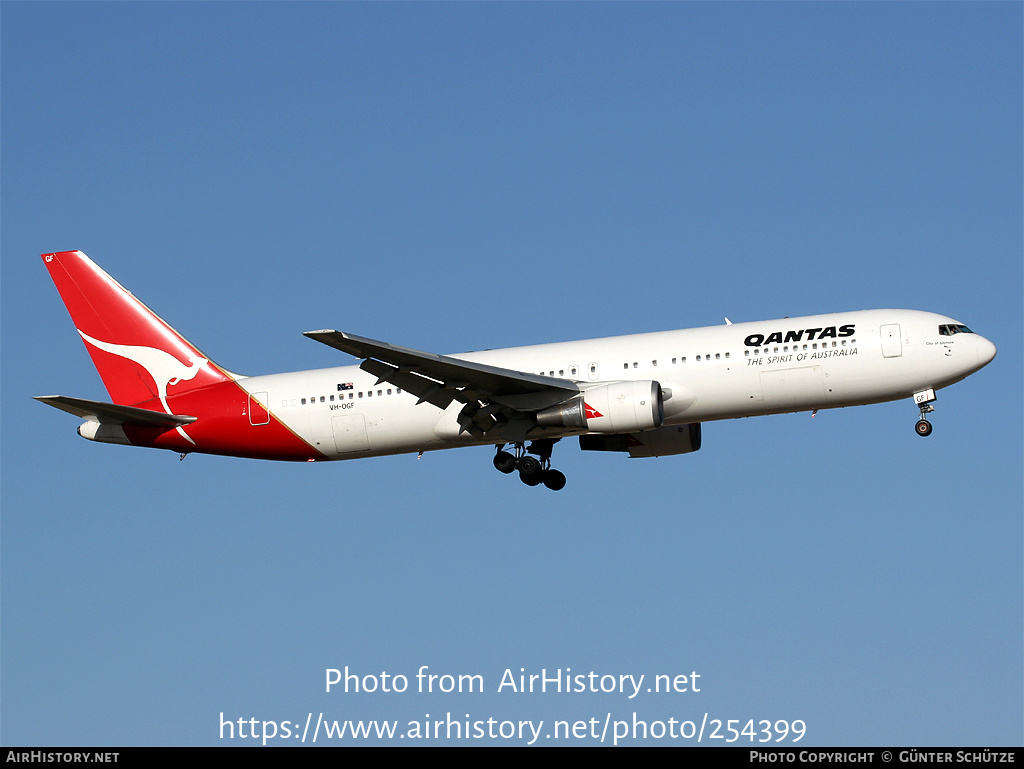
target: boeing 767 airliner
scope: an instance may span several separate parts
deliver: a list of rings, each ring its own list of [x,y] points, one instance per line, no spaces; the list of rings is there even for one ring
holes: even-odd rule
[[[715,420],[860,405],[912,398],[919,409],[918,435],[929,436],[935,391],[967,377],[994,359],[996,346],[955,319],[919,310],[875,310],[735,324],[448,355],[423,352],[333,330],[306,331],[308,337],[362,360],[358,365],[251,377],[234,374],[213,362],[78,250],[41,256],[106,387],[112,403],[61,396],[40,396],[38,400],[84,419],[78,434],[93,441],[167,449],[185,455],[192,452],[276,460],[321,461],[417,452],[476,445],[495,445],[494,466],[503,473],[517,472],[526,485],[563,489],[566,476],[551,467],[552,446],[563,437],[577,436],[582,450],[627,452],[634,458],[697,452],[701,445],[701,423]]]

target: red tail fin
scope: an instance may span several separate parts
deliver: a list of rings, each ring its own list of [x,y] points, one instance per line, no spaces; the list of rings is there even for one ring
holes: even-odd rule
[[[158,397],[165,411],[171,413],[166,401],[169,387],[172,395],[230,380],[228,375],[80,251],[70,251],[41,255],[114,404],[140,404]]]

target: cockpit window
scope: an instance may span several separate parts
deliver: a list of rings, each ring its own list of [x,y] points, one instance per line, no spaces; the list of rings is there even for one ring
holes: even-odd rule
[[[945,324],[939,326],[939,334],[945,336],[951,336],[960,333],[974,333],[966,326],[958,324]]]

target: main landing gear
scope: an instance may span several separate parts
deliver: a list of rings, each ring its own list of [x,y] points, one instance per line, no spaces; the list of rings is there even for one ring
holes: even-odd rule
[[[529,486],[536,486],[542,483],[548,488],[555,491],[561,490],[566,485],[566,478],[564,474],[550,467],[550,459],[554,440],[538,440],[532,442],[528,449],[522,442],[514,444],[513,453],[504,451],[505,444],[499,444],[492,464],[501,472],[509,474],[518,469],[521,481]]]
[[[936,397],[933,390],[929,389],[914,394],[914,399],[918,406],[920,419],[915,423],[915,431],[919,436],[926,437],[932,433],[932,426],[927,418],[927,414],[935,410],[931,403],[935,401]]]

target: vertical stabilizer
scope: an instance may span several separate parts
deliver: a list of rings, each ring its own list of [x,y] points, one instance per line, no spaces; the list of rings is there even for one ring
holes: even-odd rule
[[[159,399],[164,411],[172,413],[167,403],[167,396],[231,380],[227,374],[80,251],[68,251],[41,255],[43,260],[114,404],[131,405]]]

